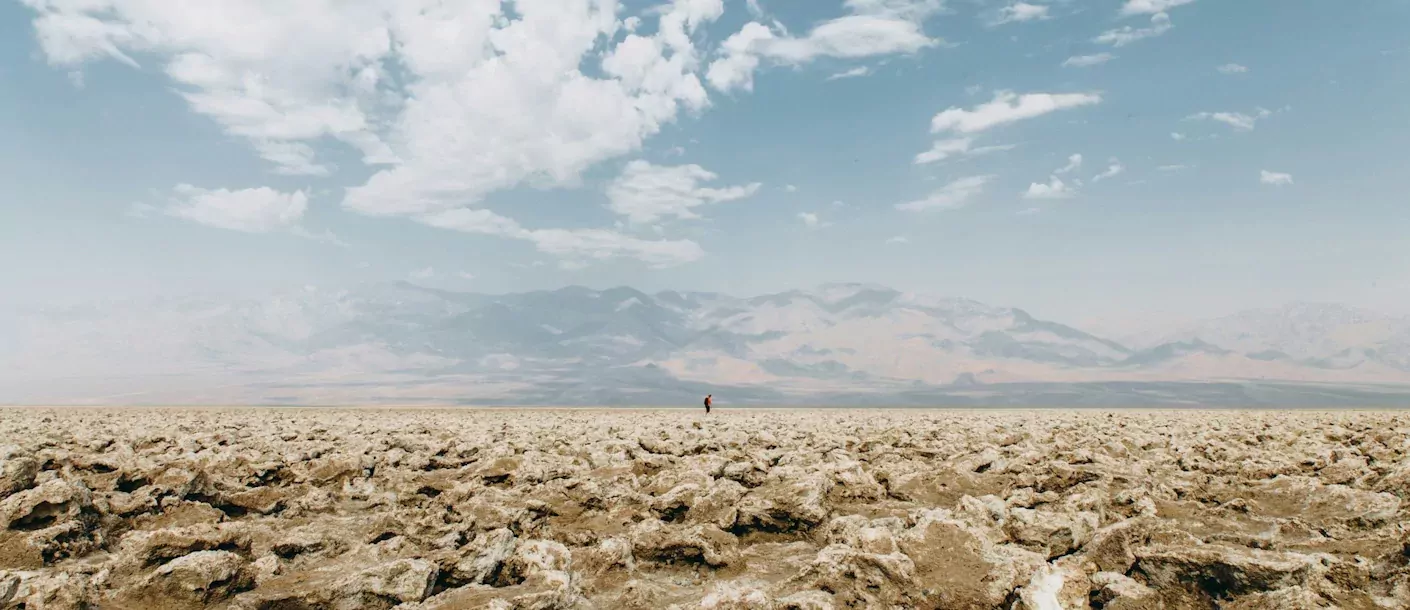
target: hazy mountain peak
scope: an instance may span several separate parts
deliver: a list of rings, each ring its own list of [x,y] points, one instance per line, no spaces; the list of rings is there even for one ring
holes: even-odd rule
[[[496,396],[509,400],[529,394],[550,402],[586,395],[642,397],[715,388],[756,396],[913,392],[920,388],[992,388],[1015,383],[1186,383],[1217,379],[1312,381],[1323,383],[1410,383],[1410,327],[1404,320],[1334,304],[1294,302],[1280,308],[1242,312],[1191,327],[1139,350],[1015,309],[962,298],[903,293],[875,284],[839,283],[746,298],[713,293],[662,291],[651,296],[627,285],[600,290],[574,285],[555,290],[496,295],[450,292],[402,281],[358,286],[345,290],[288,290],[263,299],[174,298],[127,306],[103,305],[0,315],[0,393],[13,402],[38,391],[59,392],[52,401],[132,392],[141,397],[161,388],[244,388],[270,384],[318,393],[349,384],[390,384],[405,391]],[[172,389],[173,402],[189,396]]]

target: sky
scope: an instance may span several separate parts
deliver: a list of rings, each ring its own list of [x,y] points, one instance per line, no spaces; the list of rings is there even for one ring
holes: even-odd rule
[[[0,0],[0,293],[14,303],[45,303],[207,292],[254,294],[283,287],[407,279],[455,291],[514,292],[575,284],[759,294],[836,282],[865,282],[1022,308],[1042,317],[1114,330],[1300,301],[1335,302],[1410,314],[1410,208],[1404,172],[1410,159],[1410,4],[1401,0],[1062,0],[1019,2],[908,0],[795,1],[425,0],[306,1]]]

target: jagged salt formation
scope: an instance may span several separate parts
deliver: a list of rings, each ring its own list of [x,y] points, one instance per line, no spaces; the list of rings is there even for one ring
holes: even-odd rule
[[[1387,412],[731,411],[637,411],[153,409],[0,409],[0,608],[452,609],[688,608],[798,610],[885,608],[1068,610],[1383,608],[1410,608],[1410,540],[1403,524],[1410,491],[1410,416]]]

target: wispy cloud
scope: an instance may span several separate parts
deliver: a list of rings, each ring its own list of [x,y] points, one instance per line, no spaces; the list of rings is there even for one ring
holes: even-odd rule
[[[1093,39],[1093,42],[1110,45],[1119,48],[1146,39],[1161,36],[1174,27],[1167,13],[1157,12],[1151,19],[1151,26],[1144,28],[1136,28],[1129,26],[1108,30]]]
[[[1068,162],[1065,166],[1054,171],[1054,175],[1064,175],[1081,167],[1083,163],[1083,156],[1080,154],[1073,154],[1068,157]]]
[[[823,22],[803,36],[792,36],[780,26],[770,27],[753,20],[721,43],[722,56],[710,64],[705,75],[710,86],[718,91],[752,90],[755,72],[765,60],[781,65],[798,66],[822,57],[850,59],[897,54],[910,54],[939,45],[940,41],[926,35],[921,26],[922,21],[943,6],[938,0],[849,0],[845,4],[850,14]]]
[[[968,110],[956,107],[949,108],[932,117],[931,133],[951,132],[963,134],[973,134],[999,126],[1044,115],[1061,110],[1097,104],[1103,100],[1099,93],[1040,93],[1018,94],[1011,91],[998,91],[992,100]]]
[[[994,26],[1017,22],[1024,22],[1049,18],[1049,6],[1021,2],[1017,2],[999,9],[998,13],[989,23]]]
[[[1240,131],[1248,131],[1254,129],[1258,121],[1271,116],[1272,112],[1264,108],[1258,108],[1255,114],[1251,115],[1238,112],[1202,112],[1189,115],[1185,120],[1210,120],[1222,123]]]
[[[1288,173],[1275,172],[1266,170],[1261,170],[1260,175],[1260,183],[1267,185],[1280,186],[1293,185],[1293,176]]]
[[[1192,3],[1195,0],[1128,0],[1123,6],[1119,13],[1123,16],[1129,16],[1145,14],[1157,14],[1162,13],[1174,8]]]
[[[1063,61],[1061,67],[1088,67],[1100,65],[1108,62],[1117,57],[1110,53],[1104,52],[1090,55],[1072,56]]]
[[[699,217],[694,209],[704,205],[739,200],[753,195],[762,186],[758,183],[718,188],[704,187],[701,183],[717,179],[717,175],[697,165],[659,166],[637,159],[627,164],[623,171],[608,187],[606,192],[610,202],[610,209],[635,225],[649,224],[668,219],[694,219]]]
[[[885,243],[888,244],[908,244],[910,240],[904,236],[894,236],[887,239]]]
[[[832,74],[826,80],[830,81],[844,79],[861,77],[869,75],[871,71],[870,67],[865,66],[861,66],[841,72]]]
[[[1173,172],[1182,171],[1190,168],[1190,166],[1183,164],[1172,164],[1168,165],[1162,165],[1157,167],[1157,171],[1168,172]]]
[[[967,137],[939,140],[933,143],[932,148],[917,155],[914,159],[915,164],[920,165],[933,163],[956,157],[975,156],[1014,149],[1016,145],[994,145],[978,147],[973,147],[974,138]]]
[[[1248,73],[1249,69],[1242,65],[1235,63],[1229,63],[1216,67],[1217,71],[1227,75]]]
[[[968,205],[973,198],[981,193],[986,185],[991,182],[994,177],[990,175],[977,175],[958,179],[949,183],[922,199],[895,205],[898,210],[916,212],[928,210],[942,210],[957,209]]]
[[[436,272],[434,268],[430,266],[424,268],[412,271],[409,275],[412,279],[421,280],[433,279],[436,275]]]
[[[1092,182],[1094,183],[1120,175],[1125,171],[1125,168],[1117,158],[1111,158],[1108,167],[1106,170],[1092,178]]]

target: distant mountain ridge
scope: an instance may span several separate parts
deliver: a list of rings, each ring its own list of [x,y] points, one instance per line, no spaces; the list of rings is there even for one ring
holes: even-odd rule
[[[581,287],[498,295],[454,292],[394,281],[342,290],[303,289],[255,300],[179,299],[0,312],[0,402],[100,402],[413,403],[672,404],[713,388],[720,397],[745,402],[985,403],[1001,404],[1063,400],[1092,405],[1120,399],[1136,404],[1185,404],[1221,387],[1233,404],[1263,403],[1261,396],[1355,396],[1373,403],[1410,393],[1410,320],[1338,305],[1296,303],[1280,309],[1254,310],[1193,325],[1144,344],[1126,345],[1015,308],[909,293],[869,284],[836,284],[744,298],[715,293],[666,291],[650,294],[628,287],[597,290]]]

